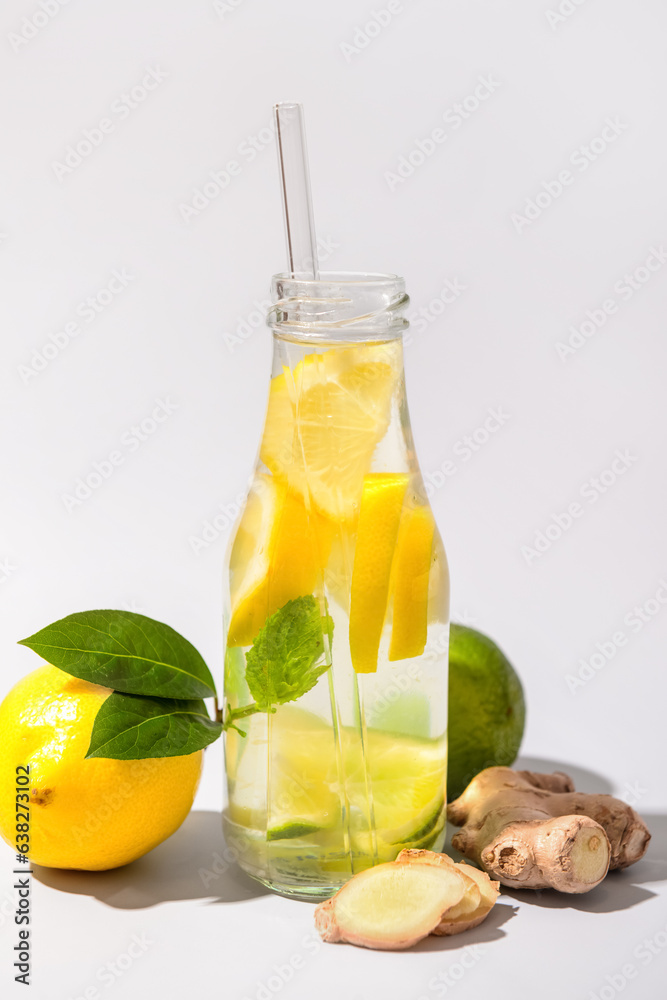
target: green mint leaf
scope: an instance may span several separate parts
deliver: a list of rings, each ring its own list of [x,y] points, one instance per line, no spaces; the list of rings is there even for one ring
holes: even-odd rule
[[[222,731],[222,725],[210,719],[203,700],[183,700],[155,698],[113,692],[102,704],[94,721],[90,744],[86,758],[110,758],[124,760],[178,756],[190,754],[204,748],[218,738]]]
[[[181,699],[196,699],[214,696],[216,692],[213,679],[202,657],[192,644],[169,626],[134,612],[113,610],[93,610],[70,615],[48,626],[21,642],[36,652],[48,662],[79,678],[108,687],[124,693]]]
[[[324,631],[332,638],[333,622],[329,615],[322,617],[318,603],[312,594],[291,600],[267,619],[246,657],[246,680],[258,711],[273,712],[273,706],[298,699],[313,687],[321,675],[330,668],[328,662],[317,665],[324,652]]]

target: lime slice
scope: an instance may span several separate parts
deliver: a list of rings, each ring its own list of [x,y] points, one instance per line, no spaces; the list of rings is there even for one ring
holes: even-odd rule
[[[323,829],[323,827],[310,823],[289,822],[278,827],[272,827],[267,830],[267,841],[273,841],[289,839],[293,839],[317,832]]]
[[[432,803],[422,811],[421,817],[417,817],[413,823],[405,826],[401,835],[396,841],[392,841],[395,845],[409,842],[411,846],[416,846],[421,842],[433,837],[444,826],[445,818],[445,802],[443,797],[438,800],[434,809]]]
[[[444,740],[408,738],[372,729],[367,732],[367,764],[377,838],[386,844],[411,843],[412,839],[422,836],[437,823],[444,809],[446,762],[446,745]],[[347,754],[348,782],[347,789],[351,807],[356,809],[359,831],[363,838],[368,829],[368,814],[369,810],[360,743],[350,733],[350,746]]]
[[[248,720],[248,737],[240,738],[228,733],[241,744],[234,759],[234,773],[230,775],[230,820],[257,831],[266,830],[267,841],[280,842],[318,834],[318,842],[337,852],[344,849],[342,801],[347,804],[352,851],[356,857],[372,856],[376,844],[382,859],[395,857],[399,846],[411,846],[435,839],[443,824],[446,748],[443,740],[418,739],[369,728],[365,739],[366,769],[359,732],[347,727],[340,730],[345,787],[341,789],[337,769],[334,730],[326,720],[295,705],[282,705],[273,716],[255,716]],[[376,834],[371,837],[370,790]]]
[[[318,716],[292,705],[283,705],[271,716],[254,716],[247,722],[248,736],[239,739],[241,744],[234,774],[230,774],[230,818],[238,824],[259,830],[266,829],[268,840],[291,839],[339,825],[341,816],[340,801],[335,778],[335,756],[333,752],[334,731]]]

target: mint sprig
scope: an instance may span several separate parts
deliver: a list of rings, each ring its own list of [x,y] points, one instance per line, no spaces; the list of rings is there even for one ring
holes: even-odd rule
[[[131,611],[95,610],[67,616],[21,642],[52,664],[76,677],[113,689],[96,714],[87,756],[127,760],[185,755],[200,750],[215,741],[225,729],[235,728],[242,736],[247,735],[235,722],[258,712],[274,712],[278,705],[297,699],[311,689],[330,664],[330,656],[325,656],[325,634],[332,641],[333,622],[329,615],[321,615],[317,600],[311,594],[290,601],[266,620],[246,658],[245,678],[253,703],[233,709],[228,705],[224,722],[219,711],[215,720],[210,718],[202,698],[217,696],[212,675],[196,648],[168,625]]]
[[[234,709],[228,707],[224,724],[226,728],[234,728],[244,737],[246,732],[236,725],[236,721],[258,712],[273,713],[278,705],[298,699],[310,690],[330,667],[330,657],[326,656],[321,663],[325,652],[324,635],[328,636],[329,651],[333,636],[333,620],[328,614],[322,615],[315,596],[309,595],[291,600],[267,619],[246,656],[245,680],[254,702],[246,706]]]
[[[324,654],[324,630],[332,634],[333,622],[329,615],[322,616],[316,599],[310,595],[289,601],[266,620],[246,658],[246,680],[259,712],[274,712],[276,705],[296,700],[309,691],[330,665],[326,662],[318,664]]]

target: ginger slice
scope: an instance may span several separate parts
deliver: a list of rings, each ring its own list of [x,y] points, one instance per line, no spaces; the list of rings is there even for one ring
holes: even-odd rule
[[[499,895],[500,883],[490,879],[487,873],[480,870],[463,862],[454,865],[470,878],[475,881],[480,892],[480,903],[477,909],[472,913],[460,915],[454,919],[451,913],[445,914],[442,921],[434,931],[434,935],[450,935],[459,933],[477,926],[488,916]]]
[[[496,901],[499,893],[499,883],[491,880],[486,873],[463,862],[455,863],[447,854],[440,854],[426,850],[405,849],[396,858],[397,863],[416,863],[436,865],[448,865],[459,871],[466,878],[467,888],[461,901],[446,913],[440,923],[431,933],[438,935],[450,935],[460,933],[478,925],[485,919]]]
[[[639,816],[627,804],[608,795],[577,793],[570,778],[559,772],[549,775],[492,766],[474,778],[460,797],[448,806],[448,820],[463,829],[452,840],[453,846],[509,887],[541,889],[550,887],[569,893],[585,893],[600,883],[610,868],[623,868],[643,857],[651,835]]]
[[[315,912],[315,924],[323,940],[331,942],[345,942],[374,949],[395,950],[408,948],[427,936],[438,926],[445,915],[463,899],[467,886],[466,879],[454,866],[400,863],[392,862],[379,865],[358,873],[330,899],[318,905]]]
[[[468,872],[460,871],[464,877],[466,886],[462,899],[447,912],[447,920],[456,920],[460,917],[466,917],[474,913],[481,903],[481,893],[476,881],[468,876]],[[396,863],[405,864],[421,864],[444,865],[456,868],[454,861],[446,855],[423,849],[408,849],[401,850],[396,859]]]

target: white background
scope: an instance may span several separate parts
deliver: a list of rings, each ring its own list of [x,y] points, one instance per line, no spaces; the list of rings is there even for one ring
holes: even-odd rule
[[[255,459],[269,375],[270,337],[254,313],[285,259],[275,151],[269,140],[251,162],[247,142],[268,126],[275,100],[302,100],[306,107],[318,233],[331,248],[327,267],[395,271],[405,276],[415,309],[429,312],[406,350],[407,385],[420,461],[435,486],[433,504],[451,560],[454,617],[490,633],[508,653],[525,683],[529,714],[523,751],[542,767],[570,769],[586,790],[611,790],[633,802],[655,832],[648,858],[586,896],[506,894],[487,923],[467,936],[426,942],[407,954],[384,954],[312,943],[312,906],[267,895],[231,867],[206,887],[200,874],[221,850],[221,744],[210,748],[195,811],[171,840],[132,867],[101,875],[42,872],[35,884],[33,998],[111,997],[331,998],[401,1000],[438,997],[659,998],[667,975],[665,739],[666,578],[664,348],[667,265],[632,275],[667,238],[664,43],[667,13],[661,0],[564,0],[520,0],[409,0],[370,41],[358,32],[385,3],[242,0],[216,6],[206,0],[72,0],[35,31],[23,19],[41,11],[36,0],[4,0],[0,14],[2,369],[2,520],[0,530],[3,692],[38,662],[14,642],[67,613],[94,607],[126,607],[168,622],[196,644],[220,679],[221,570],[228,524]],[[0,975],[14,997],[11,854],[3,849],[0,876]],[[123,268],[132,280],[91,323],[79,307]],[[119,449],[123,462],[80,504],[66,500],[99,463]],[[438,127],[447,137],[404,181],[387,178]],[[105,117],[114,128],[71,170],[57,165]],[[232,160],[241,168],[197,213],[187,212],[195,193]],[[609,298],[617,309],[567,354],[559,347]],[[129,113],[113,110],[151,69],[165,78]],[[119,977],[98,974],[125,954],[135,933],[151,942]],[[150,417],[158,399],[170,401],[171,414],[140,442],[131,428]],[[618,449],[630,456],[603,492],[589,481],[610,467]],[[454,107],[474,93],[482,76],[494,92],[459,118]],[[508,415],[491,436],[481,429],[491,407]],[[448,280],[466,288],[446,307],[438,299]],[[575,502],[581,514],[561,531],[554,521]],[[593,143],[609,119],[617,122],[614,142]],[[483,444],[467,459],[463,438],[474,433]],[[541,191],[532,222],[518,219]],[[553,181],[565,169],[573,180],[560,191]],[[626,643],[609,656],[611,638],[620,631]],[[530,552],[551,524],[542,553]],[[285,963],[300,967],[285,984]],[[442,482],[447,459],[457,470]]]

